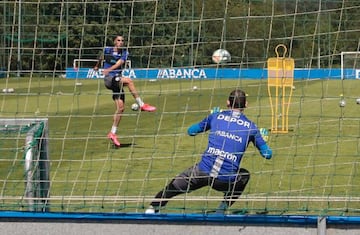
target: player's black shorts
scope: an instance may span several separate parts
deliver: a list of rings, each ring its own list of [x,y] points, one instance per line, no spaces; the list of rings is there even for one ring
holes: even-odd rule
[[[106,88],[112,90],[113,92],[112,99],[114,100],[119,99],[123,100],[124,103],[125,101],[125,94],[123,88],[123,84],[121,81],[121,76],[105,76],[104,80],[104,84]]]

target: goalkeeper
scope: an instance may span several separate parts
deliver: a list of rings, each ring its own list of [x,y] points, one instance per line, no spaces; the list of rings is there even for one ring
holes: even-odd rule
[[[246,93],[240,89],[236,89],[231,92],[227,101],[227,107],[230,109],[219,112],[214,112],[205,118],[200,122],[189,127],[187,132],[190,136],[194,136],[199,133],[209,131],[208,142],[207,148],[202,155],[200,162],[189,168],[174,178],[164,189],[157,193],[154,199],[145,213],[157,213],[167,204],[169,199],[178,195],[196,190],[205,186],[209,186],[216,190],[224,193],[224,199],[218,207],[216,213],[224,213],[240,196],[244,190],[250,178],[250,173],[245,169],[240,167],[241,160],[250,142],[254,144],[259,151],[262,157],[266,159],[271,159],[272,155],[272,151],[265,141],[262,134],[268,134],[260,131],[256,125],[245,116],[244,110],[247,106]]]
[[[127,49],[123,47],[124,45],[124,37],[119,35],[114,38],[114,46],[110,47],[105,47],[103,54],[99,59],[98,63],[95,65],[94,69],[97,70],[100,64],[104,61],[104,66],[103,70],[105,87],[109,89],[113,92],[112,98],[114,101],[116,109],[113,119],[112,127],[109,133],[108,132],[108,137],[113,143],[116,147],[120,147],[120,143],[118,139],[116,134],[118,126],[119,125],[124,108],[125,96],[123,88],[126,85],[140,107],[141,111],[145,111],[152,112],[157,111],[155,107],[150,105],[143,102],[139,95],[131,78],[122,76],[122,70],[129,55],[129,53]]]

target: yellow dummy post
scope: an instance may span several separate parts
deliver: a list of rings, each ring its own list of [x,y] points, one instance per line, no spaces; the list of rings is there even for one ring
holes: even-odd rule
[[[288,122],[290,104],[293,90],[294,70],[294,61],[291,57],[285,58],[287,51],[286,45],[278,44],[275,49],[276,57],[269,58],[267,62],[268,76],[268,91],[270,103],[272,117],[271,128],[271,133],[288,133],[289,129],[289,120]],[[283,52],[282,56],[279,56],[279,50],[281,47]]]

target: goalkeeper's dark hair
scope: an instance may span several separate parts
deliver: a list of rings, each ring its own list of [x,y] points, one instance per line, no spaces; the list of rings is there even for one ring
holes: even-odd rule
[[[242,109],[246,107],[246,93],[243,91],[239,89],[234,89],[230,94],[228,99],[229,101],[229,108],[236,109]]]

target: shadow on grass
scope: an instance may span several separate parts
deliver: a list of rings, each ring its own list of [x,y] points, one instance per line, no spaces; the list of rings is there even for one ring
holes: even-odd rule
[[[121,145],[122,146],[118,147],[113,144],[112,143],[112,148],[117,149],[126,148],[134,146],[136,146],[136,144],[130,143],[121,143]]]

